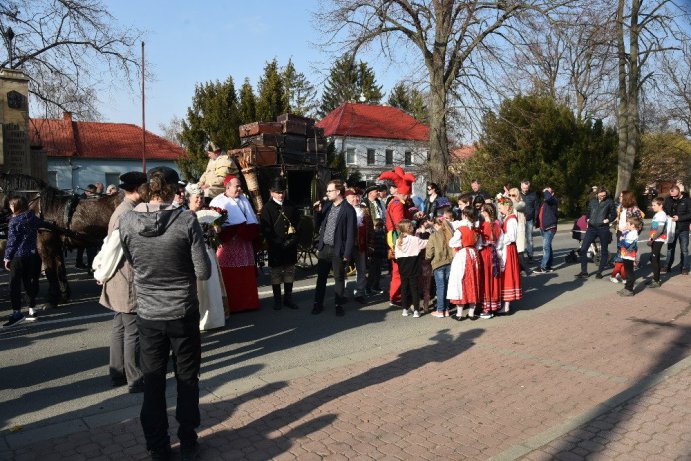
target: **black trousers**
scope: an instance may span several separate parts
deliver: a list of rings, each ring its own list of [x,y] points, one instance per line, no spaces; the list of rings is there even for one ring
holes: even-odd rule
[[[197,438],[195,429],[200,424],[199,401],[199,374],[201,358],[201,342],[199,328],[200,315],[198,309],[192,309],[185,318],[164,321],[150,320],[137,316],[137,323],[140,339],[140,359],[141,369],[144,376],[144,398],[140,415],[141,422],[148,450],[162,450],[170,445],[166,404],[166,374],[168,360],[172,349],[175,360],[175,373],[177,384],[177,395],[176,418],[179,424],[178,435],[181,444],[186,445],[194,443]]]
[[[401,276],[401,304],[404,309],[409,309],[412,304],[414,310],[419,310],[419,299],[418,276]]]
[[[318,253],[317,274],[317,280],[315,290],[314,304],[323,307],[326,288],[326,282],[330,271],[333,270],[335,282],[334,290],[335,298],[335,305],[342,305],[346,303],[345,292],[345,272],[346,264],[341,257],[333,253],[333,248],[329,245],[325,245]]]
[[[22,293],[22,285],[29,299],[29,307],[35,307],[35,303],[39,288],[39,281],[41,262],[38,254],[13,258],[10,263],[9,288],[11,304],[13,310],[18,311],[21,309]]]
[[[600,259],[598,272],[603,272],[607,267],[609,258],[608,247],[608,243],[611,236],[609,227],[605,225],[606,226],[594,227],[588,226],[581,248],[580,254],[581,272],[587,272],[587,266],[588,262],[587,257],[587,253],[590,246],[596,238],[600,240]]]
[[[625,278],[625,289],[630,290],[628,291],[633,291],[635,282],[634,261],[629,259],[623,259],[623,264],[625,272],[626,277]]]
[[[371,290],[380,290],[380,282],[382,267],[382,258],[372,257],[370,261],[370,266],[368,271],[367,282],[367,287]]]
[[[660,242],[654,241],[652,244],[650,258],[653,270],[653,280],[659,282],[660,278],[660,264],[661,252],[664,242]]]

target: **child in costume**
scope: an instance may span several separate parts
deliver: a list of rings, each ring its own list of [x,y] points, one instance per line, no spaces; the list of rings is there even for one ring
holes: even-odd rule
[[[474,212],[470,207],[461,211],[462,217],[448,245],[455,249],[455,255],[451,266],[447,296],[451,303],[457,305],[457,309],[454,319],[460,322],[463,318],[464,305],[469,307],[468,318],[476,321],[475,308],[480,300],[479,259],[476,249],[477,239],[477,234],[474,224]]]

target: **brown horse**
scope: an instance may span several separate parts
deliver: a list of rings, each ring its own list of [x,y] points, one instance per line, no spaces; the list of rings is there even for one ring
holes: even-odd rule
[[[66,248],[85,248],[99,246],[107,234],[108,222],[113,212],[123,199],[121,194],[92,199],[83,198],[54,188],[41,180],[27,175],[0,173],[0,197],[2,197],[2,214],[9,215],[8,200],[11,195],[24,195],[29,202],[30,208],[49,225],[38,233],[38,250],[49,285],[47,300],[49,307],[56,307],[59,302],[66,302],[70,296],[70,290],[67,281],[64,254]]]

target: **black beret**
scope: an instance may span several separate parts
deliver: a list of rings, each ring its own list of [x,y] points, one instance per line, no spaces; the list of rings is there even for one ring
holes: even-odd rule
[[[180,180],[178,173],[170,167],[162,166],[161,166],[150,169],[148,172],[148,178],[151,179],[155,175],[161,176],[165,183],[169,185],[177,185]]]
[[[147,177],[144,173],[136,171],[132,171],[120,175],[119,179],[121,183],[118,187],[126,190],[131,191],[137,188],[143,184],[147,181]]]

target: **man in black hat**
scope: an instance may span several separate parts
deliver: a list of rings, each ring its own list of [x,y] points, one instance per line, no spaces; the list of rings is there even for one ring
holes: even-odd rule
[[[270,189],[271,199],[262,209],[260,220],[260,227],[268,246],[268,264],[271,269],[271,276],[275,310],[280,310],[284,305],[291,309],[299,309],[292,299],[292,289],[294,281],[295,266],[297,259],[298,236],[297,231],[300,220],[299,210],[286,199],[286,187],[285,180],[281,177],[275,177]],[[281,300],[281,284],[284,284],[284,296]]]
[[[143,392],[143,376],[139,364],[139,336],[136,324],[136,299],[135,292],[131,288],[134,281],[134,275],[131,265],[123,257],[111,279],[102,281],[103,287],[99,303],[105,307],[115,312],[112,324],[109,367],[111,383],[115,387],[127,384],[129,393]],[[119,222],[122,215],[134,209],[140,200],[139,187],[148,180],[144,173],[134,171],[121,175],[119,188],[124,190],[124,200],[115,210],[110,219],[108,227],[108,239],[112,238],[113,232],[119,229]]]
[[[384,219],[386,212],[384,202],[379,197],[379,191],[383,189],[386,192],[386,186],[382,184],[376,184],[368,187],[365,191],[362,203],[368,207],[373,221],[376,219]]]

